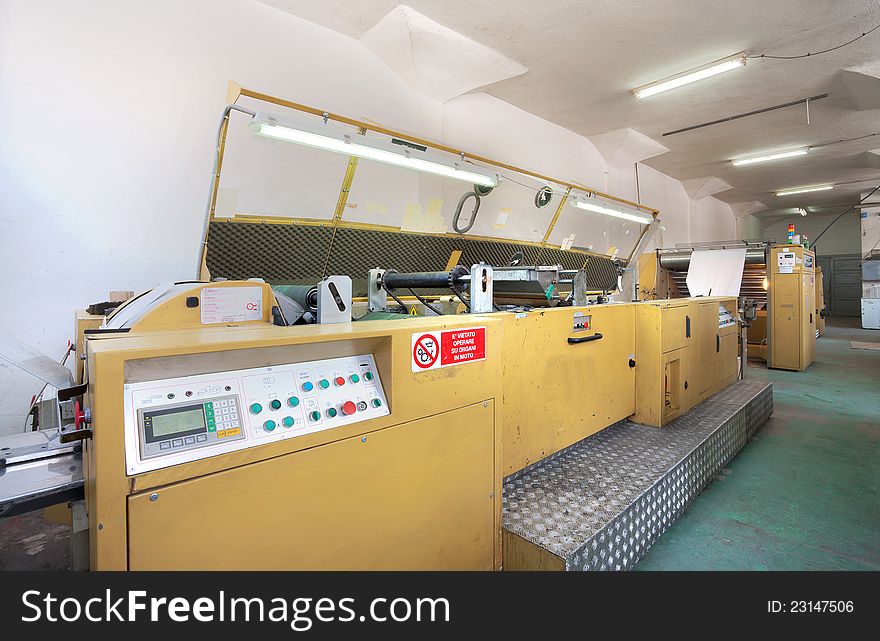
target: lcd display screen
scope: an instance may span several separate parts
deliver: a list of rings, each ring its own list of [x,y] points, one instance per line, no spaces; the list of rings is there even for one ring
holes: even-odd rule
[[[183,433],[205,431],[205,415],[203,409],[200,405],[198,408],[174,412],[153,414],[150,418],[153,440],[166,438]]]

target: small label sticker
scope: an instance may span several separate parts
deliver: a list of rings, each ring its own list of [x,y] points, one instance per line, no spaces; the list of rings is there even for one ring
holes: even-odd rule
[[[438,332],[416,333],[412,334],[412,372],[418,372],[470,362],[485,360],[486,355],[485,340],[485,327],[470,328],[449,330]]]
[[[262,287],[213,287],[201,289],[200,316],[201,324],[208,324],[229,323],[261,320],[263,316],[262,303]]]

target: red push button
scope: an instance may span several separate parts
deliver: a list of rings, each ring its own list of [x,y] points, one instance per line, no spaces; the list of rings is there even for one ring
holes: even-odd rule
[[[351,415],[355,413],[357,408],[355,403],[351,401],[346,401],[342,407],[342,412],[346,415]]]
[[[338,386],[343,386],[345,383],[345,378],[341,377],[336,377],[334,383]]]

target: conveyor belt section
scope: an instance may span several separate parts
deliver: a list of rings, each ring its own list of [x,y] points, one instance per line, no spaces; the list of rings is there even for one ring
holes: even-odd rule
[[[502,517],[506,540],[517,536],[516,543],[534,553],[520,556],[519,563],[527,566],[506,569],[532,569],[527,565],[540,557],[548,567],[559,567],[568,570],[630,570],[667,528],[680,517],[694,498],[725,467],[773,412],[772,387],[767,381],[743,380],[730,386],[663,428],[647,427],[624,421],[598,433],[505,480]]]

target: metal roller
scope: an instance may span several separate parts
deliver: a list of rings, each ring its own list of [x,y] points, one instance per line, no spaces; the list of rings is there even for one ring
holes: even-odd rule
[[[318,289],[316,286],[300,285],[273,285],[273,290],[290,298],[299,304],[306,310],[317,313]]]
[[[660,266],[671,271],[685,271],[689,268],[691,253],[695,250],[689,249],[682,249],[661,253],[659,257]],[[765,256],[763,248],[749,248],[746,252],[745,265],[761,265],[765,264]]]

